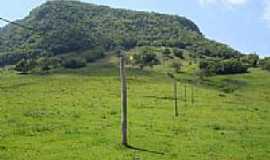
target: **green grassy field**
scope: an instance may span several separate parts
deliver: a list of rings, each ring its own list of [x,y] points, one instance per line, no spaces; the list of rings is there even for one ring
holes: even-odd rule
[[[256,69],[247,74],[239,75],[219,76],[210,78],[203,83],[194,86],[195,103],[191,104],[191,85],[187,85],[187,102],[184,101],[184,81],[179,82],[180,114],[179,118],[174,117],[172,95],[173,88],[172,83],[164,74],[153,72],[144,72],[128,68],[129,108],[129,143],[138,150],[124,148],[120,144],[120,85],[117,66],[109,65],[101,65],[93,64],[81,70],[59,70],[47,75],[34,74],[30,75],[19,75],[11,71],[1,71],[0,79],[0,160],[54,160],[58,159],[73,160],[151,160],[181,160],[270,160],[270,118],[269,114],[270,108],[270,73]],[[179,74],[179,79],[189,77]]]

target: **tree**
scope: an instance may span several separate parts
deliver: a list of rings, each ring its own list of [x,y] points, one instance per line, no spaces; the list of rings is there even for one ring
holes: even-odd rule
[[[51,69],[49,65],[48,64],[44,64],[41,68],[41,70],[46,72],[46,73]]]
[[[83,53],[83,57],[85,58],[87,62],[93,62],[99,59],[100,58],[104,57],[105,56],[105,52],[106,52],[104,48],[100,46],[101,47],[97,47],[93,49],[92,49],[89,51],[87,51]]]
[[[38,66],[40,66],[41,71],[47,72],[52,69],[61,66],[61,59],[54,57],[43,57],[45,58],[41,57],[43,58],[39,58],[37,61]]]
[[[203,73],[205,75],[209,75],[207,76],[214,74],[215,74],[216,70],[216,65],[214,61],[213,60],[209,60],[206,59],[202,60],[201,60],[199,64],[200,72],[198,73]]]
[[[171,50],[169,48],[165,48],[162,52],[163,57],[169,57],[171,53]]]
[[[17,63],[15,67],[15,70],[24,74],[25,74],[32,70],[35,66],[35,62],[31,59],[23,59]]]
[[[222,61],[218,64],[216,73],[219,74],[229,74],[242,73],[246,73],[248,69],[248,66],[240,62],[239,60],[235,59],[230,59]]]
[[[128,36],[124,39],[126,40],[123,40],[122,44],[121,42],[121,46],[122,46],[126,49],[130,49],[134,48],[137,44],[137,40],[133,37],[128,37]]]
[[[270,57],[266,57],[260,61],[260,64],[259,64],[262,69],[270,71]]]
[[[69,68],[74,69],[81,68],[86,66],[86,61],[85,59],[77,58],[70,58],[72,59],[68,59],[64,60],[63,65],[65,68]]]
[[[206,76],[207,76],[207,71],[205,69],[201,69],[197,71],[195,72],[197,73],[195,73],[198,77],[200,81],[204,81]]]
[[[265,64],[263,68],[264,69],[270,71],[270,61],[269,61],[266,63]]]
[[[258,63],[259,63],[259,59],[260,59],[258,55],[255,53],[253,54],[249,54],[248,56],[250,63],[252,66],[253,67],[257,67]]]
[[[259,56],[256,54],[250,54],[246,55],[240,58],[242,63],[245,63],[243,64],[247,65],[251,67],[257,67],[259,62]]]
[[[134,60],[134,64],[139,66],[142,71],[145,66],[154,67],[152,66],[160,64],[160,62],[157,57],[156,54],[143,52],[144,53],[139,54],[136,54],[133,56]]]
[[[235,59],[229,59],[225,60],[204,60],[200,61],[199,68],[204,71],[204,72],[206,75],[221,74],[231,74],[242,73],[246,73],[248,69],[248,66],[240,62],[239,60]]]
[[[175,73],[177,73],[181,72],[182,66],[183,66],[181,62],[179,61],[174,61],[171,65],[171,66],[175,71]]]
[[[184,58],[183,51],[179,49],[175,48],[173,51],[175,57],[177,57],[183,59]]]

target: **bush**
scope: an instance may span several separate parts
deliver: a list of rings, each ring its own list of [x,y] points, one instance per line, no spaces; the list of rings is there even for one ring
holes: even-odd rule
[[[174,69],[175,73],[180,73],[183,65],[182,64],[182,63],[178,61],[176,61],[172,62],[173,63],[169,66],[172,67]]]
[[[25,74],[32,70],[36,65],[35,61],[34,61],[31,59],[23,59],[21,60],[16,64],[15,69],[17,71]]]
[[[134,62],[133,62],[134,64],[139,66],[141,68],[139,69],[143,69],[146,65],[147,66],[153,67],[151,66],[160,64],[160,62],[157,57],[156,54],[143,52],[144,53],[139,54],[135,54],[134,57]]]
[[[212,60],[201,60],[199,66],[199,67],[201,71],[201,74],[202,72],[205,76],[210,75],[211,75],[215,74],[217,69],[216,70],[217,66],[216,68],[217,64],[218,63]]]
[[[56,57],[52,57],[48,58],[50,57],[44,58],[46,57],[42,58],[44,57],[40,58],[37,61],[37,63],[41,70],[47,72],[51,69],[56,68],[60,66],[61,66],[61,59],[60,59]]]
[[[270,57],[268,57],[264,58],[264,59],[260,61],[260,66],[262,69],[270,71]]]
[[[220,69],[219,67],[217,74],[228,74],[243,73],[247,73],[248,67],[248,66],[243,64],[239,61],[234,59],[228,59],[230,60],[225,60],[220,63],[219,65]]]
[[[8,52],[6,53],[0,54],[0,66],[13,65],[19,64],[17,63],[23,59],[27,59],[30,58],[30,54],[23,52]]]
[[[162,52],[162,55],[165,57],[169,57],[171,53],[171,50],[169,48],[165,48]]]
[[[270,61],[269,61],[264,65],[263,69],[270,71]]]
[[[246,55],[242,57],[241,58],[241,62],[245,64],[246,65],[250,66],[251,67],[257,67],[258,65],[259,60],[259,56],[256,54],[250,54]]]
[[[74,69],[81,68],[86,66],[86,61],[85,59],[77,58],[70,58],[72,59],[68,59],[64,60],[63,65],[65,68],[70,68]]]
[[[84,53],[84,55],[83,55],[87,62],[93,62],[100,58],[104,57],[105,53],[105,49],[101,47],[97,47],[99,48],[96,48],[88,52]]]
[[[175,57],[177,57],[183,59],[184,58],[183,53],[183,51],[179,49],[174,49],[173,52]]]
[[[249,66],[245,65],[238,60],[236,59],[229,59],[227,60],[219,60],[221,61],[213,60],[204,60],[200,62],[199,66],[201,70],[205,70],[204,71],[207,75],[220,74],[231,74],[242,73],[246,73],[248,69],[248,67]]]

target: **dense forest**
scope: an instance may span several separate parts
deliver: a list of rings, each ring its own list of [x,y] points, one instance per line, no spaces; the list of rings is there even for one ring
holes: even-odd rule
[[[191,57],[213,59],[216,61],[232,59],[236,59],[239,61],[243,54],[227,45],[208,39],[202,34],[197,25],[187,18],[174,15],[169,15],[150,12],[142,12],[120,9],[115,9],[105,6],[100,6],[92,4],[75,1],[49,1],[44,4],[32,10],[28,16],[21,20],[15,22],[26,27],[20,27],[10,24],[0,29],[0,66],[11,65],[17,64],[21,61],[34,64],[28,60],[49,57],[55,57],[73,52],[78,53],[73,55],[74,58],[83,57],[79,62],[69,58],[65,64],[74,63],[79,63],[79,65],[85,61],[90,62],[102,57],[106,53],[121,49],[128,50],[138,47],[148,46],[172,48],[188,52]],[[240,72],[247,70],[240,65]],[[57,62],[61,60],[53,58],[53,62]],[[48,60],[41,59],[39,62],[47,62]],[[207,66],[202,64],[201,66]]]

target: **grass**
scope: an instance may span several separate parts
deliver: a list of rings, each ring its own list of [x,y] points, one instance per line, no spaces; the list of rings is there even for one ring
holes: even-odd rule
[[[191,160],[195,159],[204,160],[214,159],[221,160],[270,160],[270,129],[269,125],[270,121],[269,112],[270,100],[270,73],[254,68],[249,74],[238,75],[220,76],[209,78],[208,83],[194,86],[195,94],[195,103],[191,104],[190,92],[191,84],[187,84],[187,102],[184,102],[184,81],[179,82],[180,114],[178,118],[174,118],[172,95],[173,87],[171,82],[165,75],[155,72],[143,72],[138,70],[128,69],[129,107],[129,142],[135,149],[128,149],[120,146],[120,85],[117,66],[94,64],[80,70],[59,70],[47,75],[19,75],[11,71],[0,71],[0,159],[7,160],[49,160],[60,159],[71,160],[75,159],[88,160],[144,160],[162,160],[166,159],[173,160]],[[224,92],[223,87],[232,86],[234,92]],[[184,74],[178,75],[179,79],[190,77]]]

